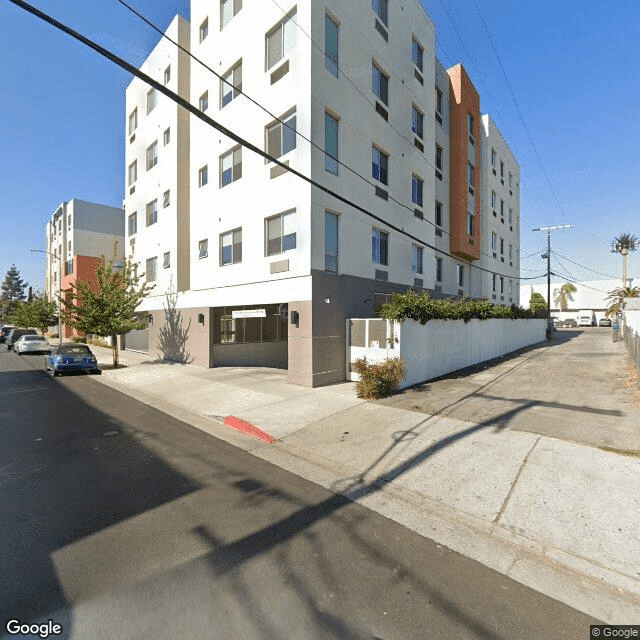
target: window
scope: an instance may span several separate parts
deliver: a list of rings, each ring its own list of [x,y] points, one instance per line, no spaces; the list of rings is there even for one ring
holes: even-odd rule
[[[424,117],[423,113],[419,111],[415,105],[412,105],[412,130],[421,140],[424,136]]]
[[[71,253],[71,249],[72,243],[70,239],[68,242],[68,253]]]
[[[325,271],[336,273],[338,272],[338,254],[339,250],[338,239],[338,215],[325,210]]]
[[[228,71],[222,76],[220,89],[221,103],[220,109],[224,107],[228,104],[240,94],[242,90],[242,61],[240,60]]]
[[[470,141],[473,143],[471,139],[475,137],[474,130],[474,119],[473,115],[469,113],[467,118],[468,126],[468,133],[470,137]]]
[[[199,108],[201,112],[206,112],[208,108],[208,91],[206,91],[200,96],[199,101]]]
[[[414,37],[412,40],[412,60],[417,69],[421,72],[423,71],[423,53],[424,49]]]
[[[388,92],[388,76],[379,68],[374,61],[372,64],[372,88],[373,92],[381,102],[388,106],[389,99]]]
[[[491,198],[491,205],[494,210],[497,208],[497,193],[494,191],[492,191]]]
[[[338,175],[338,120],[329,113],[325,113],[325,170],[335,175]]]
[[[388,185],[388,170],[389,156],[374,145],[372,148],[372,177],[385,185]]]
[[[68,215],[67,220],[68,229],[71,229],[72,219],[71,215]]]
[[[168,85],[170,81],[171,75],[171,69],[169,64],[164,71],[164,85]]]
[[[146,206],[146,226],[154,225],[157,221],[157,199],[152,200],[154,201],[149,202]]]
[[[129,114],[128,129],[129,135],[132,135],[137,128],[138,124],[138,116],[137,107]]]
[[[504,178],[504,162],[502,161],[500,161],[500,174],[501,178]]]
[[[166,268],[170,268],[170,252],[165,252],[163,256],[163,268],[168,269]]]
[[[468,212],[467,215],[467,231],[468,235],[473,236],[474,234],[474,219],[475,217],[473,212]]]
[[[240,228],[220,234],[220,266],[240,263],[242,260],[242,230]]]
[[[286,212],[265,219],[266,256],[276,255],[296,248],[295,214],[295,210]]]
[[[146,282],[152,282],[156,280],[157,261],[157,257],[153,257],[146,260]]]
[[[242,147],[239,145],[221,156],[220,157],[220,175],[219,184],[220,188],[232,183],[242,177]]]
[[[163,208],[169,207],[170,203],[170,190],[166,190],[163,194]]]
[[[440,89],[436,87],[435,92],[436,90],[436,98],[435,102],[436,106],[436,113],[442,116],[443,110],[443,94],[441,90]]]
[[[412,176],[412,202],[421,208],[423,205],[423,193],[424,181],[420,178],[414,174]]]
[[[412,272],[418,274],[423,274],[423,247],[412,243]]]
[[[492,292],[495,293],[496,293],[497,289],[497,276],[496,274],[492,274]]]
[[[470,163],[468,163],[468,184],[469,192],[473,194],[474,192],[474,166]]]
[[[508,252],[509,260],[512,261],[513,259],[513,244],[509,244],[509,248]]]
[[[372,230],[372,261],[377,264],[384,265],[388,265],[388,242],[389,234],[375,227]]]
[[[497,153],[496,151],[493,147],[491,150],[491,165],[495,168],[496,165]]]
[[[504,277],[502,276],[500,276],[500,293],[503,294],[504,294]]]
[[[165,146],[169,144],[170,140],[170,128],[168,128],[164,131],[163,136],[163,145]]]
[[[151,88],[147,93],[147,115],[155,108],[157,101],[157,94],[155,88]]]
[[[278,121],[266,127],[266,139],[267,153],[275,158],[279,158],[296,148],[296,114],[295,111],[290,115],[284,116]]]
[[[129,186],[133,185],[136,182],[137,178],[137,160],[133,160],[135,161],[129,165],[128,172],[128,182]]]
[[[147,148],[146,153],[146,169],[149,170],[156,166],[158,162],[158,145],[156,140]]]
[[[208,35],[208,17],[204,19],[199,28],[199,41],[202,42]]]
[[[230,21],[242,8],[242,0],[220,0],[220,29],[222,30]]]
[[[128,216],[128,235],[130,236],[134,235],[137,231],[137,212],[134,212]]]
[[[512,224],[513,222],[513,212],[512,208],[509,208],[508,219],[509,223]]]
[[[295,10],[291,15],[287,16],[266,34],[266,69],[268,70],[289,54],[296,44],[296,26],[295,22],[297,15]]]
[[[504,238],[501,237],[500,240],[500,254],[504,256],[504,252],[505,244]]]
[[[199,259],[207,258],[208,256],[208,239],[204,239],[199,241],[198,246],[198,255]]]
[[[372,7],[375,13],[384,26],[388,26],[388,0],[372,0]]]
[[[440,145],[436,145],[435,156],[435,162],[436,168],[440,171],[442,171],[443,165],[443,149]]]
[[[457,277],[457,284],[460,288],[464,286],[464,266],[458,264],[456,265]]]
[[[443,205],[439,201],[435,201],[435,225],[439,227],[443,227],[442,211]]]
[[[496,232],[492,231],[491,234],[491,247],[493,252],[497,252],[497,236]]]
[[[509,295],[512,295],[513,281],[510,279],[508,282],[508,291]]]
[[[443,270],[443,259],[441,258],[436,258],[436,274],[435,276],[436,282],[442,282]]]
[[[504,200],[501,199],[500,202],[500,213],[501,217],[504,217],[505,204]]]
[[[208,182],[208,165],[206,165],[199,169],[198,177],[198,181],[199,187],[201,187],[205,186]]]
[[[325,14],[325,68],[336,77],[338,77],[338,24],[329,16]]]

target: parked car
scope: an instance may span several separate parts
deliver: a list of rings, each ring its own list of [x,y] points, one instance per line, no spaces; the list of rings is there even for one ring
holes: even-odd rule
[[[603,327],[610,327],[612,326],[612,322],[610,318],[609,318],[604,317],[599,320],[598,325],[598,326]]]
[[[11,350],[14,344],[21,336],[26,335],[37,335],[37,331],[33,329],[13,328],[6,337],[6,346],[7,350]]]
[[[61,373],[76,371],[86,371],[93,373],[100,374],[100,370],[95,356],[87,345],[79,343],[66,343],[53,348],[50,353],[45,356],[45,371],[50,372],[53,378]]]
[[[14,327],[12,326],[3,326],[1,330],[0,331],[0,343],[5,343],[6,341],[7,336]]]
[[[14,343],[13,347],[16,354],[21,355],[24,353],[49,353],[51,349],[49,342],[44,337],[36,335],[23,335]]]
[[[571,327],[577,327],[578,325],[576,319],[572,318],[564,318],[566,319],[559,320],[557,321],[555,326],[558,327],[570,328]]]

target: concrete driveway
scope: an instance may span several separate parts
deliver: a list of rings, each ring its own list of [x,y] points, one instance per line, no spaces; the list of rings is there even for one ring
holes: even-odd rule
[[[434,415],[440,415],[469,422],[492,421],[504,428],[529,432],[596,446],[627,450],[640,450],[640,396],[631,383],[632,369],[626,360],[623,342],[613,342],[611,328],[592,327],[584,329],[559,329],[550,344],[542,343],[504,359],[458,371],[433,381],[407,389],[392,397],[379,401],[382,405]]]

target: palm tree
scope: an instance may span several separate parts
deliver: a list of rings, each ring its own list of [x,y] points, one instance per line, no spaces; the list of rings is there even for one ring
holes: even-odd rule
[[[620,253],[623,257],[623,277],[622,288],[628,288],[627,277],[627,257],[628,253],[637,249],[639,245],[639,241],[637,237],[630,233],[622,233],[613,240],[611,244],[611,253]]]
[[[559,289],[555,290],[555,296],[559,307],[561,311],[566,311],[568,304],[568,300],[571,295],[577,291],[576,286],[570,283],[564,283]]]
[[[611,291],[605,299],[611,301],[611,303],[604,314],[608,317],[618,315],[623,309],[625,300],[629,298],[636,298],[640,297],[640,287],[620,287]]]

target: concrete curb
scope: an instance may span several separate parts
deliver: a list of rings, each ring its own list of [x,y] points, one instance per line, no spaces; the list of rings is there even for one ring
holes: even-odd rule
[[[234,416],[227,416],[224,420],[225,425],[231,428],[249,435],[269,444],[275,441],[276,439],[261,429],[250,423]]]

